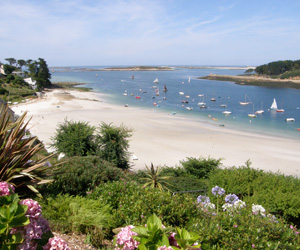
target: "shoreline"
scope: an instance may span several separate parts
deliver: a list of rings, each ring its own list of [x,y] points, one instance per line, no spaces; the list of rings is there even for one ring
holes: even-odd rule
[[[300,148],[300,142],[294,140],[274,137],[266,135],[259,135],[248,132],[223,128],[193,119],[177,115],[173,116],[169,112],[142,109],[137,107],[126,107],[108,102],[110,96],[93,92],[82,92],[71,89],[55,89],[47,92],[43,98],[16,105],[11,107],[18,115],[28,110],[27,119],[32,118],[28,127],[32,133],[38,137],[48,149],[58,124],[63,123],[65,119],[77,121],[84,121],[97,127],[101,122],[112,123],[117,126],[123,125],[134,130],[133,135],[130,139],[130,152],[138,158],[138,160],[132,160],[134,170],[143,169],[149,164],[175,166],[188,157],[222,158],[222,163],[225,167],[242,166],[249,158],[252,163],[251,167],[274,172],[279,171],[284,174],[300,176],[298,169],[300,162],[299,154],[297,149]]]
[[[240,85],[248,85],[263,86],[278,87],[289,88],[293,88],[300,89],[300,80],[288,79],[275,79],[263,77],[255,76],[245,76],[225,75],[221,75],[211,74],[209,75],[196,78],[199,79],[215,80],[220,81],[230,81]]]

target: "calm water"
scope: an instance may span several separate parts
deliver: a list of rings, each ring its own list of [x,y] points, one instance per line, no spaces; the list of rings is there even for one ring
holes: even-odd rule
[[[261,134],[273,135],[300,140],[300,131],[296,131],[300,126],[300,90],[285,88],[276,88],[238,85],[230,82],[194,79],[197,77],[207,75],[211,73],[216,74],[220,74],[235,75],[242,74],[245,70],[209,69],[179,69],[174,71],[159,71],[155,72],[147,71],[117,71],[63,72],[56,70],[52,75],[52,82],[65,81],[83,83],[87,83],[86,87],[89,87],[99,92],[109,94],[112,102],[122,105],[136,106],[149,109],[161,110],[207,121],[217,125],[224,125],[228,128],[240,130],[250,131]],[[276,97],[278,108],[283,108],[286,112],[280,113],[268,110]],[[265,112],[255,118],[249,118],[248,114],[252,113],[262,108]],[[200,109],[197,102],[206,102],[207,109]],[[245,100],[245,96],[251,104],[243,106],[238,103]],[[226,116],[221,113],[226,110],[232,112],[231,116]],[[285,118],[295,118],[295,122],[286,122]],[[168,90],[166,93],[162,91],[165,83]],[[160,82],[157,84],[152,83],[156,77]],[[221,104],[226,104],[228,108],[220,107]],[[159,96],[156,96],[156,89],[159,89]],[[198,97],[201,93],[205,97]],[[186,110],[187,106],[193,110]],[[184,95],[180,95],[179,92],[184,92]],[[214,102],[209,99],[216,98]],[[133,74],[135,79],[130,79]],[[127,96],[121,95],[127,92]],[[182,101],[188,101],[188,103],[182,103]],[[189,76],[191,80],[188,82]],[[137,95],[140,99],[136,99]]]

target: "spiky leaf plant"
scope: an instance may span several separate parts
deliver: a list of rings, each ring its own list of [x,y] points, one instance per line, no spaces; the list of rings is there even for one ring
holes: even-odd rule
[[[161,167],[157,166],[156,169],[154,167],[152,162],[150,169],[146,164],[146,175],[147,177],[140,179],[146,181],[145,186],[150,186],[153,188],[159,188],[160,190],[169,189],[165,186],[170,185],[170,184],[165,181],[171,178],[170,176],[161,176]]]
[[[37,161],[33,161],[32,158],[43,148],[43,144],[38,141],[36,137],[25,137],[26,132],[26,128],[29,122],[25,123],[26,112],[14,122],[10,122],[10,116],[8,113],[8,109],[7,105],[2,105],[0,113],[1,114],[0,121],[0,180],[3,181],[9,182],[21,191],[25,191],[23,187],[28,188],[40,196],[39,191],[32,185],[46,183],[52,181],[47,178],[47,171],[49,168],[47,161],[52,155],[41,159]]]

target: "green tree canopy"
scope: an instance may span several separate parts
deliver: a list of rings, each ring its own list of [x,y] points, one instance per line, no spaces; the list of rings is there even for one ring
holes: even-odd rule
[[[59,124],[55,135],[52,139],[53,143],[52,146],[56,148],[58,152],[63,153],[68,156],[84,156],[94,154],[95,149],[95,145],[93,141],[93,136],[95,129],[94,127],[85,122],[78,122],[65,120],[64,123]]]
[[[17,63],[15,62],[17,62],[15,58],[5,58],[5,60],[9,62],[9,65],[13,65]]]
[[[39,57],[38,61],[34,61],[32,62],[29,60],[26,62],[31,62],[28,65],[30,76],[37,82],[37,86],[38,90],[42,90],[43,88],[51,86],[51,80],[50,82],[51,76],[51,75],[46,62],[44,59],[40,58]]]
[[[100,156],[102,158],[114,164],[118,167],[122,169],[130,169],[129,156],[129,151],[128,153],[129,143],[128,138],[132,136],[132,130],[122,125],[118,127],[114,126],[111,124],[107,124],[103,122],[98,130],[99,134],[96,136],[97,152]]]

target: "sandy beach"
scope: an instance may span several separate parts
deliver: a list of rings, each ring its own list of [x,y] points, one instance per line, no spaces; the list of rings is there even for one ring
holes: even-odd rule
[[[300,146],[300,141],[267,136],[236,131],[191,119],[161,111],[140,109],[135,107],[127,107],[120,105],[110,104],[108,96],[92,92],[81,92],[74,90],[55,89],[47,92],[43,98],[37,99],[10,107],[18,114],[28,111],[27,118],[32,117],[29,126],[30,131],[35,135],[49,148],[53,136],[59,123],[63,123],[65,119],[76,121],[87,121],[90,125],[99,126],[100,122],[112,123],[117,126],[122,124],[135,130],[130,140],[130,152],[139,159],[132,161],[134,170],[144,169],[147,164],[175,166],[188,157],[203,157],[222,158],[223,167],[242,166],[249,158],[252,163],[252,167],[275,172],[279,171],[284,174],[300,176],[300,156],[299,152]]]

